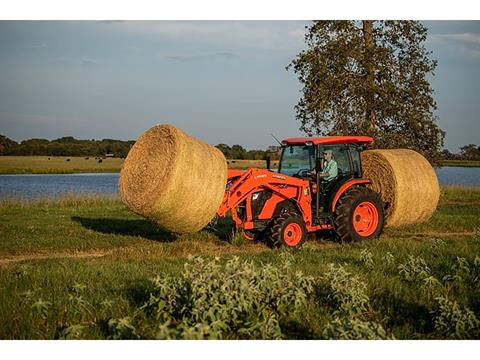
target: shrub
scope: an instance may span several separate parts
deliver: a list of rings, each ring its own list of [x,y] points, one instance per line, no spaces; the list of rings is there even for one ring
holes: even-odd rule
[[[374,264],[373,256],[371,252],[369,250],[365,249],[363,249],[360,253],[360,261],[368,268],[373,268]]]
[[[153,316],[156,322],[152,337],[160,339],[193,339],[254,338],[271,339],[284,337],[278,322],[281,317],[295,313],[306,304],[307,297],[313,290],[313,278],[292,270],[290,263],[285,259],[280,266],[266,265],[257,266],[247,261],[241,262],[237,256],[222,264],[219,258],[209,261],[199,257],[194,257],[186,263],[184,271],[180,277],[158,276],[153,281],[155,291],[150,294],[150,299],[142,308],[148,318]]]
[[[469,263],[465,258],[457,256],[456,260],[457,260],[455,264],[451,267],[452,274],[448,274],[443,277],[443,281],[454,282],[471,282],[475,284],[479,274],[479,269],[478,265],[479,261],[475,259],[471,267]]]
[[[430,270],[424,260],[420,257],[416,257],[409,255],[406,262],[398,266],[399,272],[402,277],[407,281],[412,282],[422,282],[426,278],[430,277]]]
[[[388,336],[385,330],[379,323],[357,319],[336,318],[326,326],[323,332],[323,337],[326,339],[353,340],[364,340],[387,339],[393,339],[393,336]]]
[[[456,301],[451,300],[446,297],[441,296],[436,298],[436,306],[432,313],[434,317],[434,326],[437,333],[443,337],[455,339],[461,339],[478,338],[480,335],[480,323],[473,312],[466,307],[462,308],[460,306]]]
[[[392,265],[394,263],[395,259],[394,255],[390,252],[386,252],[382,258],[383,261],[388,265]]]
[[[329,264],[328,271],[324,274],[328,284],[328,291],[327,300],[331,300],[340,308],[333,313],[336,314],[344,314],[349,315],[362,313],[367,311],[369,302],[369,298],[366,292],[367,288],[365,283],[359,279],[359,277],[353,275],[344,269],[341,265]]]

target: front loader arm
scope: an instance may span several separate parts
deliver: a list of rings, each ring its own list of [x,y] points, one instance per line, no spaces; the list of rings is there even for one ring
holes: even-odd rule
[[[251,195],[256,192],[269,189],[278,196],[286,200],[289,199],[295,201],[298,205],[303,216],[307,218],[311,218],[310,203],[310,195],[308,182],[304,180],[273,172],[268,170],[252,168],[244,172],[232,174],[229,173],[229,179],[222,203],[216,214],[224,218],[229,210],[235,222],[239,227],[244,227],[243,221],[237,217],[236,207],[246,200],[247,205],[250,205]],[[246,222],[251,223],[252,219],[251,206],[246,206]]]

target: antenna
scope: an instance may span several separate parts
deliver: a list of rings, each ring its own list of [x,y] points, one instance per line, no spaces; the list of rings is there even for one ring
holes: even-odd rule
[[[281,142],[271,133],[270,135],[275,139],[280,146],[283,146]]]

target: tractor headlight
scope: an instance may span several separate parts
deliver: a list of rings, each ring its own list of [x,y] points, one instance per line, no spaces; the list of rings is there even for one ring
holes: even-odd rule
[[[253,193],[252,197],[252,201],[254,201],[258,199],[261,193],[262,192],[255,192],[257,193]]]

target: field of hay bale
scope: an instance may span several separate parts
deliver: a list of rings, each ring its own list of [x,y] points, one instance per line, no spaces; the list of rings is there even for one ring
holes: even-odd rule
[[[304,339],[345,338],[454,339],[479,338],[480,290],[478,283],[480,272],[480,188],[449,187],[442,188],[439,208],[427,223],[387,229],[379,240],[349,244],[339,244],[328,239],[310,238],[302,248],[293,253],[247,242],[232,230],[229,218],[195,234],[175,235],[159,230],[154,224],[130,212],[118,198],[81,197],[29,202],[1,201],[0,209],[0,339],[49,339],[70,338],[93,339],[136,338],[270,338]],[[181,292],[186,288],[197,289],[192,292]],[[210,300],[202,303],[205,293]]]

